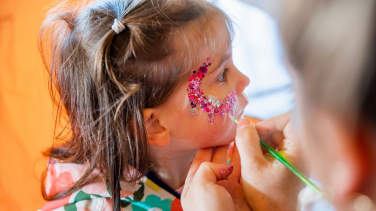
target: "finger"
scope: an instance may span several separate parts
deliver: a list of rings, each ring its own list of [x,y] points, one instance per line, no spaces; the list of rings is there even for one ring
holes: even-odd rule
[[[276,148],[282,142],[285,137],[284,131],[291,118],[291,114],[292,113],[288,112],[271,118],[261,122],[255,125],[256,128],[261,139],[265,140],[271,147]]]
[[[297,135],[294,132],[293,127],[294,129],[292,121],[290,120],[287,124],[283,130],[283,135],[284,133],[285,138],[293,138]]]
[[[224,146],[220,146],[216,147],[214,152],[212,158],[211,162],[216,163],[226,163],[227,161],[227,157],[229,146],[230,145],[222,145]]]
[[[235,165],[234,166],[234,169],[231,175],[226,178],[228,180],[232,180],[238,182],[240,181],[241,171],[241,164],[239,152],[237,148],[236,144],[234,144],[233,150],[231,158],[231,164]]]
[[[213,148],[205,148],[203,149],[199,149],[196,154],[192,162],[186,178],[185,184],[190,184],[194,177],[194,176],[196,173],[201,164],[204,162],[210,161],[212,156],[213,150]]]
[[[209,187],[216,183],[218,181],[224,179],[229,175],[231,174],[234,168],[233,165],[229,164],[220,164],[214,163],[207,161],[200,163],[199,167],[195,170],[191,165],[191,169],[189,171],[184,187],[182,195],[182,199],[183,198],[187,195],[191,188],[196,189],[193,187],[199,187],[204,188]],[[199,162],[195,162],[196,165]]]
[[[298,142],[295,141],[295,139],[284,139],[284,140],[280,145],[278,148],[279,153],[280,152],[283,152],[289,156],[290,157],[302,157],[300,156],[301,152],[301,147]]]
[[[233,172],[234,166],[230,164],[221,164],[209,162],[203,162],[200,166],[196,173],[194,177],[193,182],[198,183],[210,184],[212,182],[217,182],[217,181],[225,179],[227,177]]]
[[[243,118],[247,118],[248,119],[253,123],[258,123],[262,121],[262,120],[257,118],[244,115]]]
[[[290,150],[292,145],[291,140],[287,139],[284,139],[278,147],[278,151],[280,152],[281,151],[288,151]]]
[[[283,131],[287,124],[291,119],[291,113],[289,112],[287,112],[274,117],[273,117],[258,123],[255,126],[260,135],[266,134],[270,134],[274,132],[283,132]]]
[[[283,141],[279,143],[278,147],[278,151],[288,151],[288,154],[292,154],[291,153],[295,154],[297,151],[299,147],[299,143],[296,142],[296,139],[292,131],[292,123],[290,120],[285,127],[283,131],[284,135],[283,136]],[[271,138],[275,144],[278,139],[282,139],[282,137],[276,137],[279,135],[273,135]]]
[[[260,145],[260,139],[256,130],[252,123],[248,119],[244,118],[239,123],[235,140],[240,155],[242,168],[245,166],[258,169],[260,165],[266,165],[266,161],[263,155]]]
[[[276,132],[272,133],[270,137],[265,139],[262,139],[266,142],[274,149],[278,148],[278,145],[279,147],[281,143],[285,138],[285,137],[282,132]],[[261,139],[261,136],[260,137]]]

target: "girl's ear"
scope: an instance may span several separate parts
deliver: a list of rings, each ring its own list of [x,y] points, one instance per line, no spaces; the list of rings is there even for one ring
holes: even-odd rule
[[[157,110],[152,108],[147,108],[149,109],[144,109],[144,119],[148,141],[149,144],[153,146],[157,146],[161,147],[167,145],[170,141],[170,134],[167,128],[162,125],[159,118]]]

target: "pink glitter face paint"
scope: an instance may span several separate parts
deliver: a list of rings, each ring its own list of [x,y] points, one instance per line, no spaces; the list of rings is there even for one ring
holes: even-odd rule
[[[208,97],[204,96],[204,91],[200,90],[201,82],[208,70],[207,68],[212,65],[208,57],[207,62],[197,70],[193,72],[189,79],[189,88],[187,89],[188,93],[188,98],[190,102],[190,115],[193,116],[197,110],[197,106],[201,106],[201,109],[208,112],[208,122],[212,124],[216,113],[222,117],[228,114],[235,115],[237,110],[237,106],[236,101],[237,103],[236,95],[235,91],[230,92],[224,100],[219,100],[217,97],[210,95]]]

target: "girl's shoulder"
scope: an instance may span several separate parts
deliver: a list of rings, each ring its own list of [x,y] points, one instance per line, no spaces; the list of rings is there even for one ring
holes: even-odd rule
[[[161,211],[182,211],[180,200],[156,184],[145,176],[135,183],[131,184],[125,182],[121,182],[121,204],[122,210],[127,210],[142,211],[146,210]],[[110,189],[106,181],[103,177],[96,177],[95,180],[69,195],[63,198],[51,201],[47,201],[40,211],[53,210],[60,210],[64,211],[77,210],[84,210],[88,211],[95,210],[112,210]],[[87,169],[89,165],[70,163],[61,163],[53,159],[49,164],[45,184],[46,192],[48,196],[67,190],[81,178]],[[92,174],[98,174],[95,170]]]

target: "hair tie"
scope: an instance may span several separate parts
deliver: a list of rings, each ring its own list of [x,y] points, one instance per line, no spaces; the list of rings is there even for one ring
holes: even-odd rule
[[[114,19],[114,22],[111,28],[118,34],[124,30],[125,28],[126,27],[122,24],[124,23],[122,23],[116,19]]]

